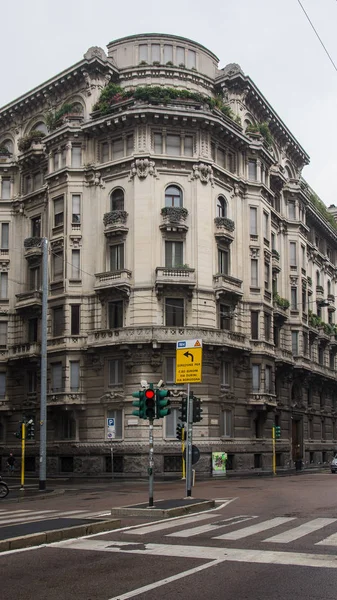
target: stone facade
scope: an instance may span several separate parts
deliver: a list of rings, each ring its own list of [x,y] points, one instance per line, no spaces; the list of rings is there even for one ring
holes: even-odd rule
[[[272,425],[282,427],[277,446],[277,469],[290,470],[299,459],[307,466],[329,461],[337,442],[336,417],[336,359],[335,300],[337,241],[334,219],[301,176],[308,156],[250,79],[234,63],[219,71],[217,57],[196,42],[170,35],[138,35],[111,42],[107,54],[100,48],[89,48],[82,61],[0,110],[0,451],[4,461],[9,449],[20,455],[15,432],[23,415],[39,420],[41,315],[41,237],[48,238],[49,258],[48,313],[48,473],[100,474],[111,470],[111,455],[106,423],[109,416],[116,419],[116,437],[112,444],[114,472],[136,477],[147,473],[148,423],[132,416],[132,392],[138,389],[142,378],[154,383],[162,379],[172,392],[172,414],[154,425],[156,474],[177,474],[181,466],[180,445],[174,437],[183,387],[175,384],[175,343],[180,339],[203,339],[203,380],[192,389],[203,402],[203,420],[194,427],[194,442],[202,452],[196,471],[211,475],[211,451],[228,451],[230,471],[272,470]],[[37,425],[35,439],[27,442],[27,467],[32,473],[38,468],[39,434]]]

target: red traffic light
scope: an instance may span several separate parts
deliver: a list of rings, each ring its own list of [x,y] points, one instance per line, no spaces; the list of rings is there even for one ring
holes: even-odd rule
[[[155,397],[155,393],[154,390],[150,389],[146,389],[148,390],[145,390],[145,398],[149,400],[153,399]]]

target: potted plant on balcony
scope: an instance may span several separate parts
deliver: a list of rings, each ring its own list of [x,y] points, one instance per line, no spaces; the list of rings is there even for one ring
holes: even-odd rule
[[[286,299],[279,296],[278,292],[274,293],[273,298],[274,304],[275,304],[284,310],[286,310],[289,308],[290,304],[289,300]]]
[[[126,223],[127,217],[128,217],[128,213],[126,211],[122,210],[115,210],[104,214],[103,219],[104,226],[112,225],[116,223]]]
[[[178,207],[168,206],[169,207],[164,207],[161,209],[161,213],[164,218],[167,218],[168,221],[173,222],[178,222],[182,220],[186,220],[188,214],[188,210],[187,209],[182,207]]]
[[[80,107],[73,103],[65,103],[62,107],[55,112],[49,112],[45,117],[46,123],[49,131],[52,131],[59,127],[63,124],[65,119],[71,117],[79,118],[82,114]]]
[[[34,143],[41,143],[42,139],[47,135],[43,132],[39,130],[31,130],[27,135],[23,137],[18,140],[18,148],[20,152],[25,152],[30,149],[31,145]]]
[[[5,145],[0,145],[0,158],[9,158],[12,154]]]

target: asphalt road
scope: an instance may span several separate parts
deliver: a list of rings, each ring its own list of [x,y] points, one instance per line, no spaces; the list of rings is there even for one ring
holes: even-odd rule
[[[274,478],[200,482],[193,491],[196,497],[218,499],[217,509],[196,515],[158,521],[151,519],[123,519],[121,530],[70,540],[43,547],[0,555],[1,596],[3,600],[102,600],[125,600],[132,597],[142,600],[175,599],[182,596],[187,600],[211,599],[260,600],[337,600],[337,534],[336,477],[328,473]],[[133,482],[112,487],[102,486],[79,488],[61,496],[12,505],[17,509],[37,512],[45,510],[70,511],[76,504],[76,510],[103,511],[113,506],[144,502],[147,495],[146,484]],[[158,485],[155,489],[159,498],[179,498],[183,492],[181,482]]]

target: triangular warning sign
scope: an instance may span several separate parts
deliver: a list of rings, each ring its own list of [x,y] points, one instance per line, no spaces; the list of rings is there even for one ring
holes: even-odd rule
[[[194,345],[194,347],[201,347],[201,345],[199,341],[197,339]]]

